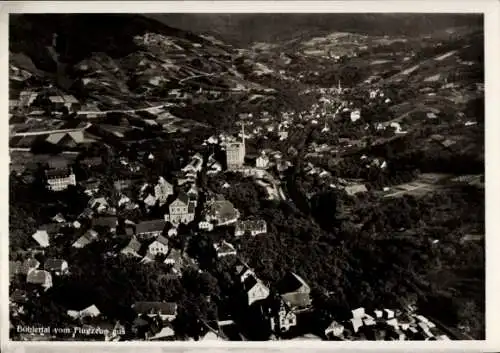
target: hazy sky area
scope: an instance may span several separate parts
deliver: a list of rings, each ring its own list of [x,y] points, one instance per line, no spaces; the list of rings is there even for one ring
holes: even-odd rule
[[[419,35],[449,28],[466,26],[477,27],[483,27],[483,17],[479,14],[390,14],[336,13],[334,14],[151,14],[145,15],[156,19],[170,26],[198,33],[211,33],[232,44],[245,45],[254,42],[291,40],[312,32],[342,31],[378,35]]]

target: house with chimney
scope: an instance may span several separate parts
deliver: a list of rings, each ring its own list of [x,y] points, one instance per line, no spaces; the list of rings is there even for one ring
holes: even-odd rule
[[[175,225],[182,223],[187,224],[193,221],[195,214],[196,202],[189,199],[188,193],[181,192],[173,202],[169,206],[169,214],[165,215],[165,220]]]
[[[258,157],[257,157],[255,162],[256,164],[256,168],[265,169],[266,169],[269,167],[270,163],[269,157],[263,153]]]

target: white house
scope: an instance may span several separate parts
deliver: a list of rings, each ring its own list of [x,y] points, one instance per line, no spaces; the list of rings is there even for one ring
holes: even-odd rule
[[[256,167],[259,168],[263,169],[267,169],[269,165],[269,159],[265,154],[261,154],[256,160]]]
[[[161,255],[159,254],[163,255],[167,254],[169,248],[168,247],[168,239],[161,235],[160,234],[148,247],[148,251],[152,256]]]

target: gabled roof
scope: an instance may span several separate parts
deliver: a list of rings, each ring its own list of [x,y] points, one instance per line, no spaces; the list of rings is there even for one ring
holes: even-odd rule
[[[159,243],[164,245],[168,245],[168,239],[165,237],[161,235],[159,235],[155,240],[155,242],[159,242]]]
[[[137,234],[162,231],[165,227],[166,222],[162,219],[158,219],[156,220],[142,221],[136,225],[136,232]]]
[[[118,218],[114,216],[108,216],[104,217],[98,217],[93,219],[92,222],[93,226],[98,226],[112,228],[116,228],[116,227],[118,223]]]
[[[28,283],[39,284],[44,284],[45,282],[51,278],[51,276],[49,272],[42,270],[33,270],[28,273],[27,277],[27,281]]]
[[[54,271],[61,270],[61,269],[65,263],[66,265],[67,263],[65,260],[61,259],[47,259],[44,264],[44,269],[48,271]]]
[[[50,169],[45,171],[46,177],[49,179],[62,178],[70,176],[72,174],[72,170],[68,168],[66,169]]]
[[[141,244],[135,237],[133,237],[128,244],[122,251],[129,250],[136,252],[138,252],[141,248],[142,245]]]
[[[189,204],[189,196],[184,192],[180,192],[177,197],[173,202],[180,202],[186,205],[187,207]]]
[[[92,166],[101,165],[103,162],[103,160],[101,156],[95,156],[93,157],[88,157],[84,158],[79,162],[82,164],[84,164]]]
[[[215,249],[219,254],[230,253],[235,252],[236,251],[235,247],[231,244],[225,241],[220,241],[222,242],[216,243],[214,245]]]
[[[181,251],[177,249],[171,248],[169,252],[164,261],[170,260],[177,264],[178,263],[182,260],[182,256]]]
[[[69,163],[67,159],[59,157],[54,157],[56,158],[51,158],[48,162],[49,168],[52,169],[65,169],[69,167]]]
[[[254,277],[256,276],[248,276],[243,283],[243,287],[246,292],[247,292],[255,286],[258,282],[258,280]]]
[[[50,245],[49,240],[49,236],[46,230],[37,230],[32,236],[33,239],[42,247],[47,247]]]
[[[59,96],[50,96],[49,99],[52,103],[64,103],[64,101],[63,97]]]
[[[173,329],[170,325],[166,325],[166,326],[162,328],[160,332],[159,332],[155,335],[149,338],[149,340],[161,340],[159,339],[175,336],[175,333]]]

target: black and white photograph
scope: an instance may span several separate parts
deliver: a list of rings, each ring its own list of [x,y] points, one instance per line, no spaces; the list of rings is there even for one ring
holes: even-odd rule
[[[167,7],[164,13],[11,13],[8,18],[8,113],[9,135],[8,221],[9,341],[203,342],[220,341],[456,341],[485,340],[485,258],[485,37],[483,13],[258,13],[169,13]]]

